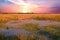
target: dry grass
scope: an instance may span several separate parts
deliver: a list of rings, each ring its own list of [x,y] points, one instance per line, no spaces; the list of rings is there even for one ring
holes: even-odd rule
[[[50,18],[54,18],[58,16],[59,18],[60,16],[60,14],[0,14],[0,20],[3,19],[1,20],[13,19],[23,20],[30,19],[32,17],[41,17]]]

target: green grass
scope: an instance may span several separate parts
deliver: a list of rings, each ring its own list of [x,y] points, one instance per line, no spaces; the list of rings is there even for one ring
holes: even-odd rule
[[[27,30],[32,31],[40,30],[39,29],[39,25],[38,24],[28,23],[26,24],[22,24],[20,27]]]
[[[60,36],[60,25],[49,25],[44,27],[44,31],[48,32],[57,36]]]
[[[22,35],[17,34],[17,36],[20,40],[46,40],[44,39],[49,40],[48,38],[50,38],[58,40],[60,37],[60,25],[52,25],[54,24],[45,26],[43,27],[42,25],[43,29],[42,27],[43,30],[40,30],[42,29],[38,27],[41,27],[37,24],[29,23],[25,24],[20,25],[20,28],[19,29],[23,28],[21,29],[27,29],[25,30],[29,31],[33,33],[30,35],[20,34]],[[41,33],[49,34],[49,36],[47,37],[39,36],[37,35],[41,35]],[[0,27],[6,27],[4,28],[9,29],[9,27],[3,24],[0,24]],[[12,40],[11,37],[13,37],[14,40],[16,38],[12,36],[10,36],[8,37],[7,38],[7,39],[11,39]],[[37,33],[33,32],[35,31],[39,31]],[[0,38],[2,37],[1,35]],[[20,37],[18,37],[18,36],[19,36]],[[4,36],[4,38],[5,38],[5,37]],[[17,38],[17,40],[18,40],[18,39]]]

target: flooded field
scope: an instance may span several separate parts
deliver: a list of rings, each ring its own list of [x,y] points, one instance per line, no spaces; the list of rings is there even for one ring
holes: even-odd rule
[[[60,14],[0,14],[0,40],[60,40]]]

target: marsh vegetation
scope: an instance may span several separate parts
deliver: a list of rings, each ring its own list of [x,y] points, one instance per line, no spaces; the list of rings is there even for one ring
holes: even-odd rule
[[[10,17],[12,16],[8,17],[9,16],[5,17],[0,16],[0,40],[60,40],[60,16],[59,15],[57,16],[51,17],[47,17],[43,16],[45,17],[41,16],[43,17],[37,16],[33,16],[29,18],[24,19],[25,15],[22,19],[21,16],[19,19],[18,16],[14,15],[16,16]],[[21,18],[21,19],[20,20],[20,18]],[[24,21],[21,21],[22,20]]]

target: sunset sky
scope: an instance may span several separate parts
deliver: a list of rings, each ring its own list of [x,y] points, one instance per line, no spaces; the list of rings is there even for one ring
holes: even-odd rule
[[[5,12],[12,13],[12,12],[16,13],[14,12],[18,13],[22,12],[23,13],[33,13],[31,12],[36,13],[60,13],[60,0],[0,0],[0,12]]]

